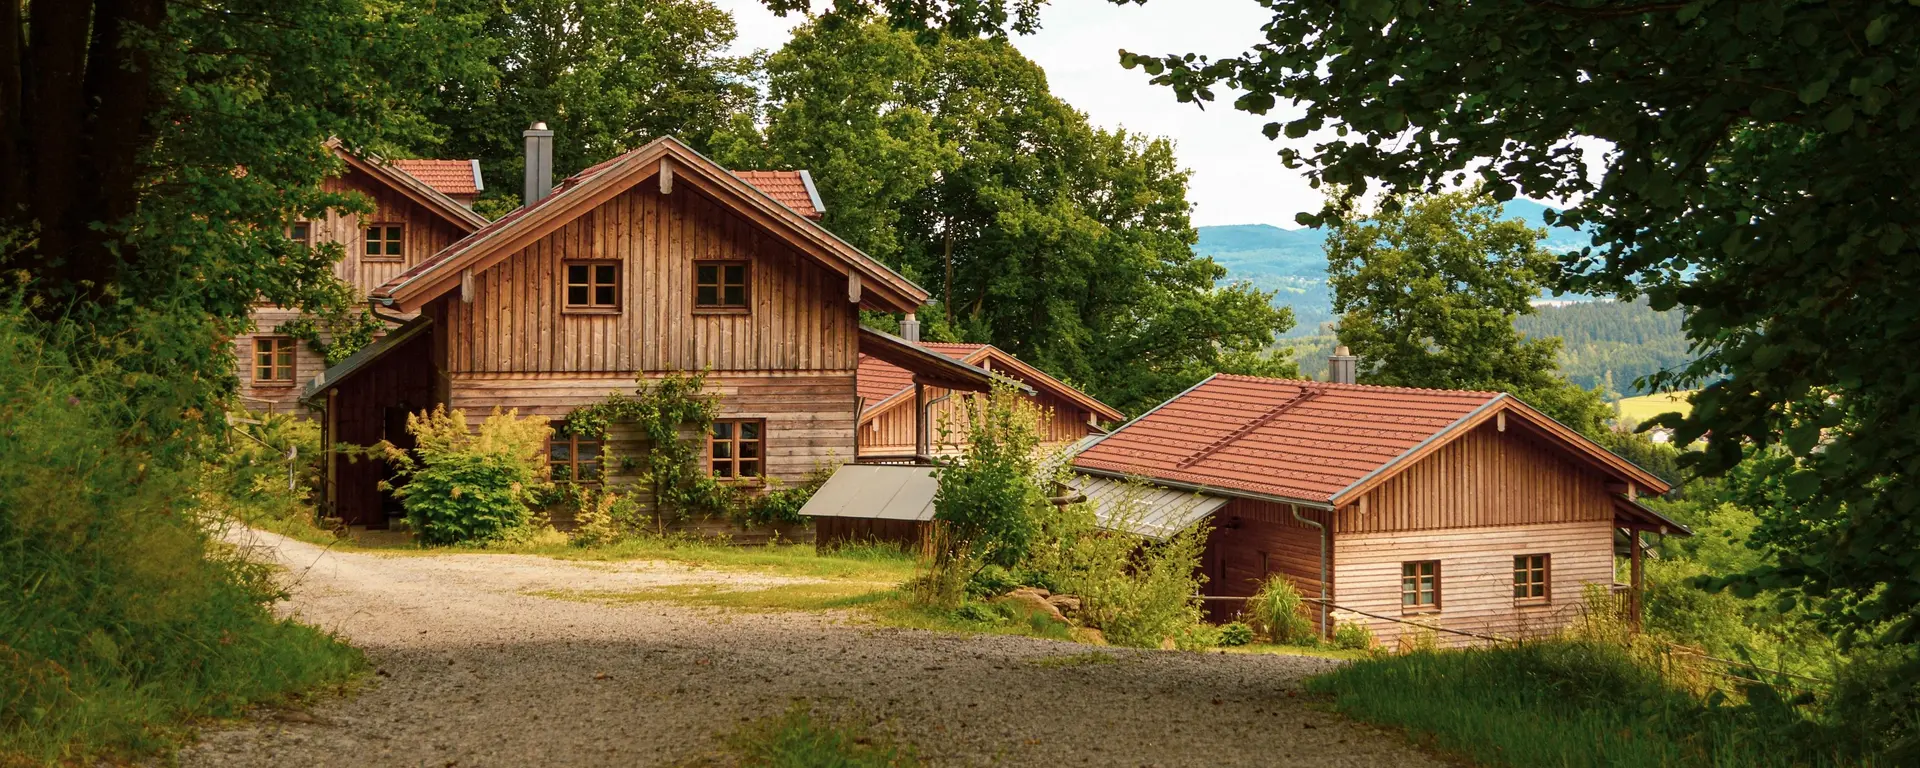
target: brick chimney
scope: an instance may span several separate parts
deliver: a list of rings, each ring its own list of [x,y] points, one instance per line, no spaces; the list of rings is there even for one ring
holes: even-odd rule
[[[1356,370],[1358,358],[1350,354],[1349,347],[1342,345],[1336,347],[1329,359],[1329,381],[1335,383],[1351,384],[1356,383]]]
[[[525,164],[523,198],[523,205],[531,205],[550,194],[553,186],[553,133],[544,122],[536,122],[522,134],[525,140]]]

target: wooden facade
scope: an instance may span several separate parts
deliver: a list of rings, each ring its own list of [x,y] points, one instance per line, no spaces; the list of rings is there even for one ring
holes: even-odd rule
[[[373,213],[361,214],[329,210],[323,218],[304,222],[308,244],[337,243],[343,248],[344,257],[334,265],[334,274],[361,296],[471,232],[477,226],[474,220],[456,220],[419,201],[417,191],[411,195],[370,171],[350,165],[344,173],[322,182],[325,192],[360,194],[372,204]],[[302,316],[298,310],[263,304],[252,311],[253,331],[233,339],[240,383],[239,398],[245,409],[283,413],[305,413],[299,402],[304,385],[327,367],[324,358],[309,343],[276,331],[282,324]],[[283,339],[295,346],[295,375],[288,381],[261,380],[255,376],[253,361],[257,338]],[[401,253],[393,257],[383,252],[371,257],[366,252],[367,226],[400,227]]]
[[[914,453],[916,420],[914,399],[910,396],[896,399],[861,416],[860,455],[904,455]],[[1092,422],[1095,417],[1088,409],[1050,392],[1042,390],[1025,397],[1042,415],[1039,426],[1042,448],[1057,448],[1101,432]],[[968,399],[984,397],[979,393],[956,393],[937,386],[926,389],[932,448],[935,455],[952,455],[964,452],[969,426]]]

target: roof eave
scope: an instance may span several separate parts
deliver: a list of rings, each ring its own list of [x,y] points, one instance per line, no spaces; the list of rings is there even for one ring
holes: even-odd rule
[[[1302,506],[1314,509],[1333,510],[1335,505],[1325,501],[1316,501],[1219,486],[1169,479],[1139,472],[1131,473],[1073,464],[1072,470],[1083,474],[1124,480],[1138,478],[1154,484],[1174,489],[1212,495]]]

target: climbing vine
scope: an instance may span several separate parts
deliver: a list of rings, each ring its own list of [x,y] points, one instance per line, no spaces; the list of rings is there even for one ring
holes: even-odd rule
[[[633,395],[613,393],[603,402],[577,408],[565,417],[564,433],[602,441],[601,466],[626,459],[613,456],[605,444],[614,423],[633,423],[645,437],[649,451],[635,464],[643,474],[643,481],[653,488],[656,506],[661,515],[683,520],[698,516],[713,516],[730,511],[735,504],[735,491],[705,472],[702,451],[719,409],[718,398],[705,393],[705,374],[674,372],[651,383],[643,379]]]

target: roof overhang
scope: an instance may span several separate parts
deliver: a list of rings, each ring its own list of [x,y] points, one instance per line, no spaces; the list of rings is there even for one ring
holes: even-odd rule
[[[1693,535],[1690,528],[1624,494],[1617,494],[1612,497],[1615,527],[1641,531],[1651,531],[1666,535],[1686,537]]]
[[[1175,489],[1150,483],[1143,484],[1120,479],[1087,475],[1073,484],[1092,506],[1099,525],[1110,530],[1120,530],[1157,540],[1165,540],[1212,514],[1232,501],[1229,497]]]
[[[977,364],[990,359],[994,365],[1004,366],[1025,379],[1037,382],[1052,393],[1086,409],[1105,421],[1116,422],[1124,420],[1124,414],[1116,409],[1004,351],[992,345],[986,345],[968,357],[967,362]]]
[[[389,164],[377,156],[362,156],[347,150],[339,139],[330,139],[326,145],[351,168],[383,181],[416,203],[435,213],[466,232],[472,232],[488,225],[487,219],[459,202],[408,173]]]
[[[1072,468],[1074,472],[1086,475],[1121,480],[1142,480],[1157,486],[1207,495],[1293,505],[1320,510],[1332,510],[1334,506],[1326,502],[1287,497],[1228,487],[1173,480],[1148,475],[1081,466],[1076,464]]]
[[[406,322],[381,338],[360,349],[339,363],[329,367],[309,382],[300,398],[301,402],[311,405],[318,405],[320,396],[387,355],[430,330],[432,323],[430,316],[422,315]]]
[[[875,310],[913,312],[930,298],[926,291],[806,217],[796,213],[726,169],[671,137],[658,139],[563,184],[553,194],[452,245],[431,257],[424,268],[407,272],[372,292],[375,299],[388,306],[411,312],[457,287],[464,272],[478,273],[507,258],[601,204],[647,180],[671,172],[674,185],[694,188],[726,205],[733,212],[765,229],[824,267],[850,277],[849,299]]]
[[[913,373],[917,383],[959,391],[990,392],[995,381],[1006,383],[1029,394],[1034,393],[1030,386],[995,374],[979,367],[951,358],[890,334],[864,326],[859,329],[858,351]],[[868,411],[873,410],[901,395],[897,393]]]

